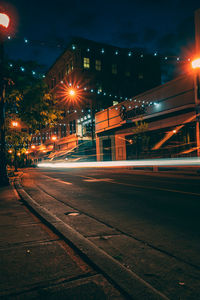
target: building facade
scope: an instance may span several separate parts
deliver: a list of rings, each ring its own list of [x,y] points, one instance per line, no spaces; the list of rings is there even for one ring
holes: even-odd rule
[[[196,87],[194,83],[194,72],[186,75],[179,77],[174,80],[131,98],[115,106],[112,106],[103,111],[96,114],[96,133],[97,155],[97,160],[117,160],[167,157],[196,156],[197,152],[197,134],[199,123],[199,113],[195,101]]]
[[[55,95],[58,105],[63,111],[63,117],[54,128],[45,128],[41,130],[39,135],[33,136],[33,143],[38,146],[42,144],[47,146],[47,150],[52,150],[53,145],[51,139],[52,135],[56,135],[56,150],[67,150],[76,146],[80,143],[84,143],[95,139],[94,130],[94,117],[95,113],[110,106],[121,102],[133,95],[142,92],[160,84],[161,79],[159,58],[155,56],[142,53],[136,49],[126,49],[95,42],[80,38],[75,38],[47,72],[45,80],[50,91]]]

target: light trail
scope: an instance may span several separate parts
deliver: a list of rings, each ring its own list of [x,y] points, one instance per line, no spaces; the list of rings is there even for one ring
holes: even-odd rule
[[[174,158],[158,159],[136,160],[112,161],[108,161],[86,162],[57,162],[59,163],[54,162],[50,162],[38,163],[37,167],[52,168],[95,168],[116,167],[126,167],[130,166],[134,167],[141,166],[153,166],[151,167],[160,166],[200,166],[200,158],[196,157],[194,158]]]

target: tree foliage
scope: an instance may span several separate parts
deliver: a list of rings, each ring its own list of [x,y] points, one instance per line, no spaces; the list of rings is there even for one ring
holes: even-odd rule
[[[9,70],[8,75],[8,79],[10,83],[7,87],[6,92],[7,111],[7,115],[15,113],[18,118],[34,131],[41,128],[43,126],[49,124],[54,125],[58,119],[61,119],[62,112],[58,109],[56,105],[56,101],[52,94],[49,93],[43,79],[37,77],[32,75],[33,65],[37,66],[32,62],[23,63],[24,69],[27,71],[21,72],[18,66]],[[21,61],[18,65],[21,65]]]
[[[62,111],[58,109],[54,96],[48,92],[47,86],[46,86],[42,77],[32,75],[32,70],[36,70],[39,66],[33,62],[23,62],[19,61],[12,64],[12,67],[8,67],[5,82],[7,83],[6,90],[6,130],[7,128],[6,136],[7,144],[11,144],[23,147],[27,144],[30,139],[30,133],[34,133],[38,130],[47,125],[52,126],[60,119],[62,118]],[[19,120],[25,129],[24,131],[14,130],[11,125],[11,120]],[[19,68],[23,65],[24,71]]]

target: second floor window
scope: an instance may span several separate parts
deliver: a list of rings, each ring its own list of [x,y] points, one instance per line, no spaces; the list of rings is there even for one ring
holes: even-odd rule
[[[117,74],[117,64],[112,64],[112,74]]]
[[[138,77],[139,79],[143,79],[144,77],[143,73],[139,73]]]
[[[69,72],[69,64],[67,64],[66,67],[66,73],[68,76]]]
[[[101,60],[96,60],[95,67],[97,71],[101,71]]]
[[[85,69],[89,69],[90,67],[90,59],[85,57],[84,58],[83,65]]]
[[[71,71],[73,71],[73,67],[74,69],[73,65],[73,61],[71,59],[70,66]]]

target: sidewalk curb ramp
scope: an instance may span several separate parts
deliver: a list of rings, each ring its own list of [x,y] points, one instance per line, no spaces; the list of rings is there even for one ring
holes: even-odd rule
[[[78,251],[81,254],[93,265],[102,272],[104,276],[108,278],[114,284],[125,294],[130,298],[136,300],[170,300],[170,299],[141,278],[135,273],[131,271],[126,268],[113,258],[105,252],[97,247],[90,241],[84,237],[79,233],[71,227],[58,218],[45,208],[40,205],[31,197],[27,193],[19,183],[15,182],[14,185],[21,199],[31,208],[52,228],[59,234],[61,234],[64,239],[75,247]]]

